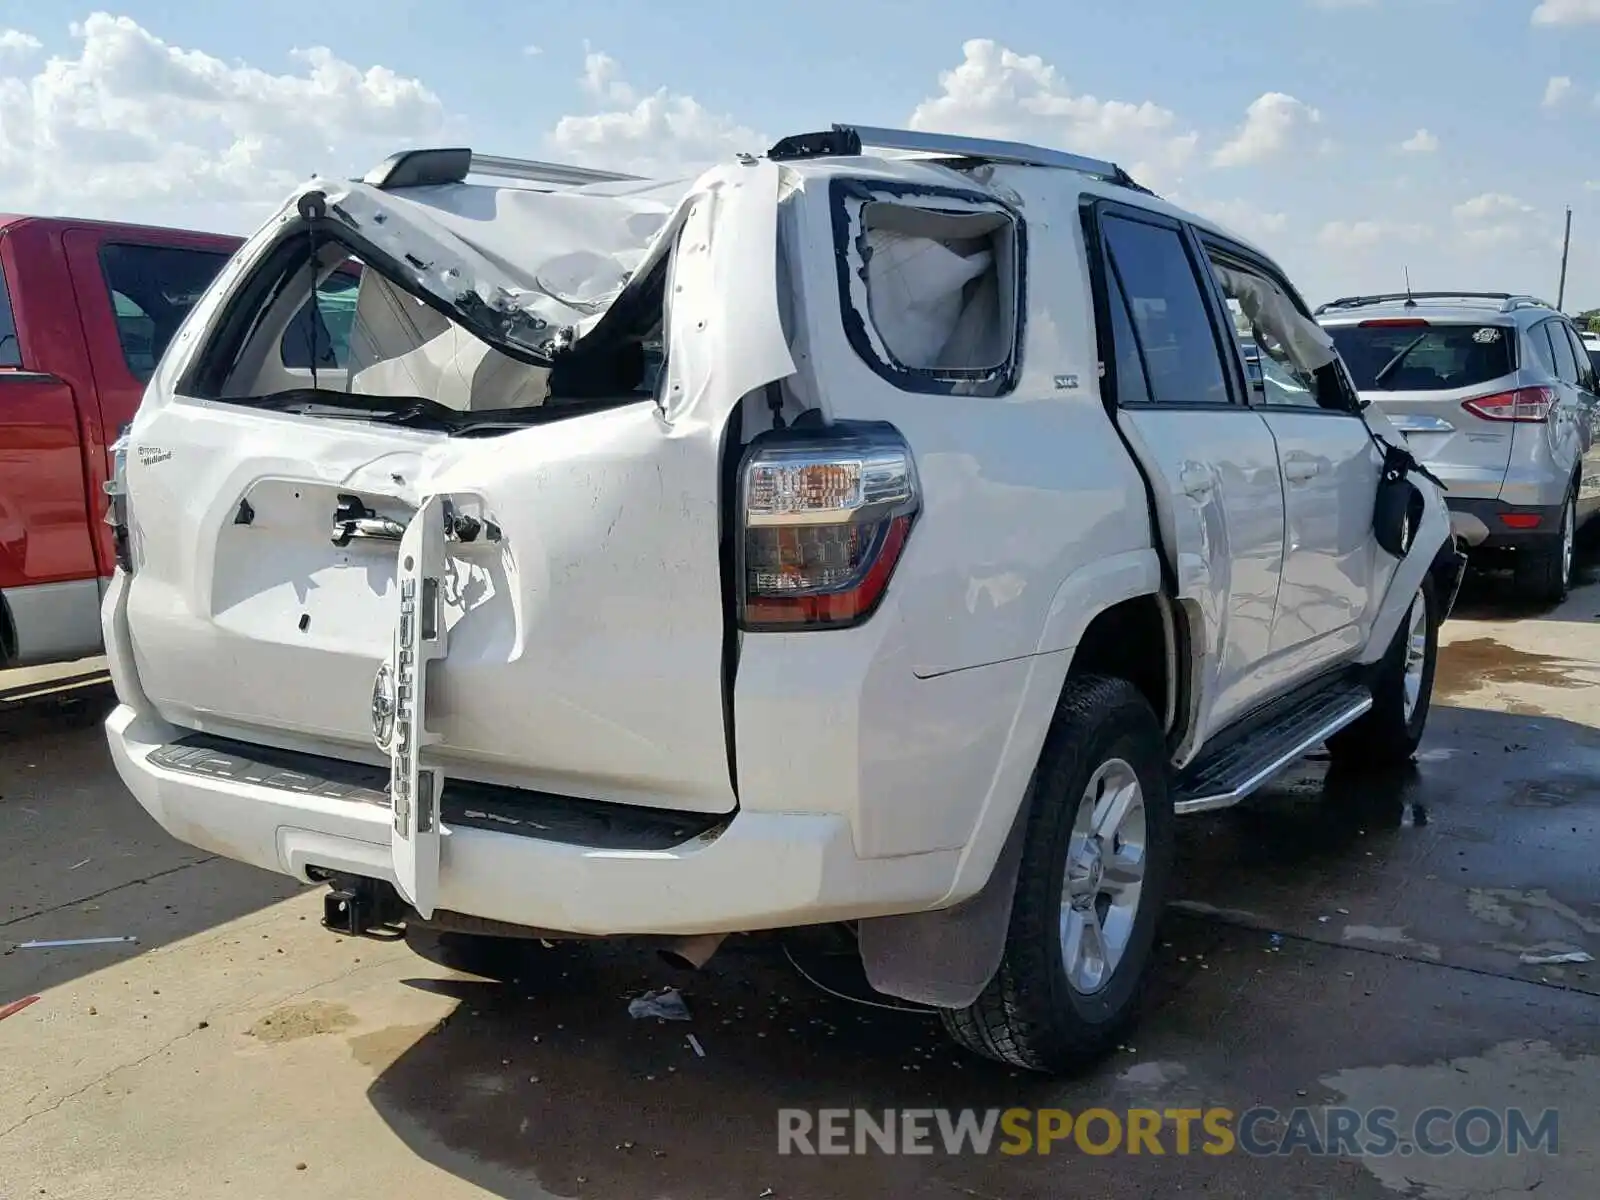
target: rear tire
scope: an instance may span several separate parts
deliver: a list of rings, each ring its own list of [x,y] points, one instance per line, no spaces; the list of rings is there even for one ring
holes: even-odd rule
[[[1379,663],[1372,684],[1374,704],[1364,716],[1327,740],[1327,747],[1334,765],[1345,767],[1389,767],[1410,761],[1419,746],[1429,713],[1438,652],[1438,603],[1431,579],[1425,578],[1383,659]]]
[[[1135,1018],[1149,972],[1157,926],[1170,881],[1175,835],[1162,727],[1145,697],[1130,683],[1116,678],[1088,676],[1069,682],[1044,746],[1032,789],[1024,849],[1002,961],[994,978],[970,1007],[940,1012],[946,1031],[962,1046],[985,1057],[1026,1069],[1059,1074],[1083,1066],[1111,1050]]]
[[[1518,550],[1514,566],[1514,587],[1519,597],[1535,603],[1557,604],[1565,600],[1569,593],[1576,528],[1576,492],[1575,488],[1563,506],[1562,525],[1552,545]]]

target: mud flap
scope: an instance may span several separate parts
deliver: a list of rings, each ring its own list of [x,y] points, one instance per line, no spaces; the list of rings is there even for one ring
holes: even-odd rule
[[[962,1009],[975,1003],[999,968],[1003,956],[1035,789],[1030,785],[987,882],[977,894],[952,908],[860,921],[858,940],[864,970],[873,989],[883,994],[939,1008]]]
[[[440,800],[445,779],[440,769],[422,764],[422,750],[439,739],[426,728],[428,665],[447,654],[447,637],[442,600],[442,584],[446,563],[446,521],[448,501],[440,495],[428,498],[415,513],[401,540],[396,574],[398,607],[389,667],[393,701],[393,722],[387,745],[391,766],[390,790],[393,809],[392,854],[396,887],[423,919],[432,916],[437,893],[440,859]]]

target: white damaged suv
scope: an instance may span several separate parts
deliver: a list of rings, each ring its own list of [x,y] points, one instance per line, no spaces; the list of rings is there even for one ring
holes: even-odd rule
[[[875,989],[943,1009],[948,1030],[970,1049],[1023,1067],[1062,1071],[1112,1045],[1134,1012],[1169,882],[1177,816],[1235,803],[1316,745],[1360,765],[1398,761],[1414,752],[1428,711],[1438,625],[1452,606],[1462,567],[1441,499],[1379,414],[1363,407],[1329,339],[1263,252],[1158,199],[1109,163],[1008,143],[836,125],[672,185],[444,149],[401,153],[359,182],[313,181],[235,255],[176,335],[119,450],[110,508],[121,561],[103,613],[118,704],[107,725],[117,769],[141,804],[180,840],[308,882],[329,882],[328,923],[356,933],[379,923],[501,937],[642,936],[699,963],[727,933],[844,922]],[[1259,362],[1247,373],[1239,343],[1247,327]]]

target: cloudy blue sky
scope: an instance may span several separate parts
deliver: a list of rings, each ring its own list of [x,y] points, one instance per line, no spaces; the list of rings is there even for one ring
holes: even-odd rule
[[[243,232],[299,177],[358,172],[400,145],[442,143],[676,175],[735,150],[761,150],[778,135],[846,120],[1010,136],[1116,158],[1159,191],[1258,240],[1282,260],[1313,302],[1347,291],[1398,287],[1408,265],[1415,286],[1529,290],[1555,299],[1563,208],[1576,210],[1568,309],[1600,304],[1600,0],[987,0],[814,0],[747,5],[609,0],[557,4],[479,0],[457,6],[408,0],[353,0],[311,5],[135,0],[114,10],[0,0],[0,209],[117,217]]]

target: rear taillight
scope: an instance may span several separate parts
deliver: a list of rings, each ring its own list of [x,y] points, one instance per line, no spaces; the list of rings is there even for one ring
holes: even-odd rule
[[[110,466],[109,477],[103,487],[109,500],[104,520],[112,531],[116,563],[123,571],[131,573],[133,569],[129,539],[128,502],[126,479],[127,445],[128,438],[125,433],[110,446]]]
[[[1556,401],[1554,390],[1544,387],[1528,387],[1472,399],[1463,403],[1464,409],[1483,419],[1504,422],[1543,423],[1547,421]]]
[[[1365,320],[1359,323],[1359,328],[1424,328],[1429,326],[1429,322],[1421,318],[1381,318]]]
[[[783,431],[765,436],[750,447],[742,472],[740,494],[741,549],[738,567],[740,624],[746,631],[851,626],[866,620],[877,609],[900,558],[921,503],[911,449],[891,426],[842,423],[825,429]]]

